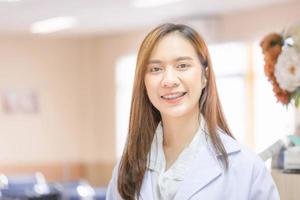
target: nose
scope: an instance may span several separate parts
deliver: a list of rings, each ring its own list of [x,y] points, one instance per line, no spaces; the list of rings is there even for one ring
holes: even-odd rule
[[[166,70],[164,72],[161,83],[161,86],[166,88],[170,88],[179,86],[180,82],[178,75],[174,69],[172,68],[174,67],[168,67],[170,68],[166,68]]]

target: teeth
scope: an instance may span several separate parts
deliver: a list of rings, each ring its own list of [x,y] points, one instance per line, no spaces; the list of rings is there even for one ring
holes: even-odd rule
[[[180,94],[175,94],[162,96],[162,98],[170,100],[173,99],[175,99],[184,95],[186,93],[178,93]]]

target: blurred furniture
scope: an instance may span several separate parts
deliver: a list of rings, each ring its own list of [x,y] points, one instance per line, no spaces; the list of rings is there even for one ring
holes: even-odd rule
[[[3,200],[105,200],[106,188],[100,188],[102,187],[95,188],[91,187],[87,181],[83,180],[51,183],[48,183],[42,173],[34,173],[36,174],[24,175],[7,176],[3,174],[0,174],[0,199]]]
[[[286,137],[281,139],[280,139],[274,143],[266,149],[261,153],[260,152],[260,157],[265,161],[272,157],[271,164],[272,162],[272,169],[271,173],[276,184],[280,195],[280,200],[300,200],[300,174],[297,172],[300,172],[300,161],[299,157],[300,147],[300,137],[295,135],[290,135]],[[286,173],[288,172],[294,172],[292,173]]]
[[[105,200],[105,196],[106,190],[105,188],[94,188],[89,185],[89,183],[83,180],[78,180],[80,181],[73,181],[61,183],[59,183],[62,195],[62,198],[65,200]]]
[[[58,200],[60,199],[60,195],[59,191],[47,184],[47,183],[42,173],[35,173],[35,174],[25,175],[7,176],[3,174],[0,175],[0,183],[1,199],[8,200]]]
[[[273,178],[277,186],[278,190],[280,194],[280,199],[283,200],[299,200],[300,198],[300,174],[292,174],[284,173],[280,170],[273,169],[271,173],[272,173]]]
[[[98,187],[99,188],[94,188],[95,192],[95,200],[105,200],[106,194],[106,188],[102,188]]]

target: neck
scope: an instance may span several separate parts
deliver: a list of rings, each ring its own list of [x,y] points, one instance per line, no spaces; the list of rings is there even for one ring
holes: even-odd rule
[[[192,140],[199,127],[200,123],[199,114],[199,110],[196,111],[198,112],[192,112],[180,117],[174,117],[162,115],[162,119],[164,136],[164,147],[184,147],[188,145]]]

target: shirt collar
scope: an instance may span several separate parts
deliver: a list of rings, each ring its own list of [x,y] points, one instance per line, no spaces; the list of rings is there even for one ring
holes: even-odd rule
[[[162,127],[161,122],[160,122],[157,127],[153,140],[151,146],[150,154],[148,158],[149,160],[148,164],[148,168],[155,171],[159,171],[159,169],[161,169],[163,164],[162,161],[163,161],[161,152],[163,152],[163,131]]]

